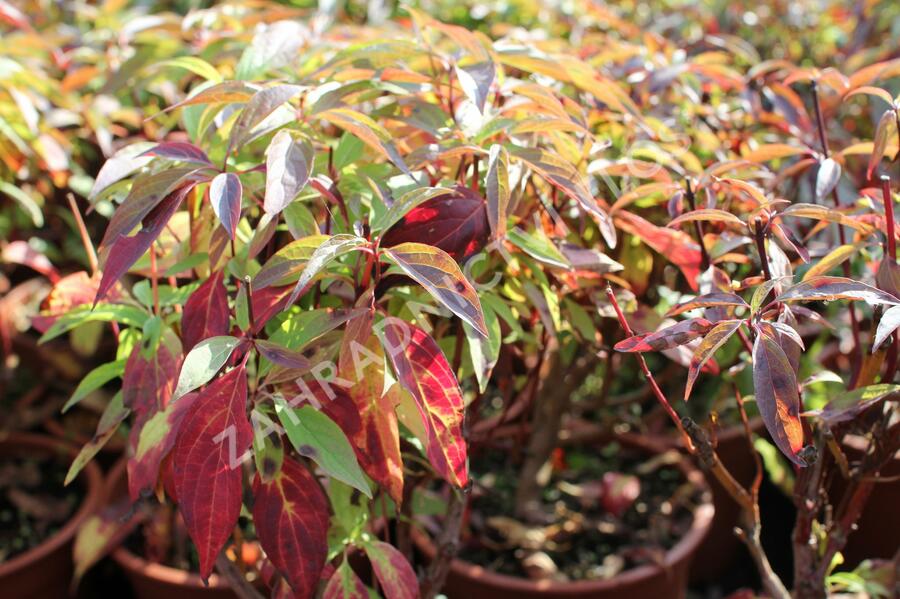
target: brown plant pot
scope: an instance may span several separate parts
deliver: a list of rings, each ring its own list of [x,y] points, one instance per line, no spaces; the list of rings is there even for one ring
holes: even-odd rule
[[[599,580],[566,582],[536,581],[495,573],[475,564],[458,559],[452,561],[443,592],[450,599],[550,599],[560,597],[582,597],[596,599],[618,598],[679,599],[686,596],[690,563],[709,530],[714,513],[709,489],[701,472],[692,466],[685,458],[676,464],[686,479],[704,490],[704,502],[696,509],[690,531],[673,547],[667,551],[661,565],[644,565],[627,570],[609,580]],[[618,442],[651,454],[661,453],[665,448],[645,438],[634,435],[616,436]],[[434,559],[437,549],[429,536],[417,528],[412,528],[413,543],[427,561]]]
[[[0,565],[0,594],[11,599],[57,599],[68,597],[73,574],[72,543],[78,528],[101,504],[103,496],[103,481],[100,469],[94,463],[88,463],[76,480],[85,492],[81,505],[61,530],[37,546]],[[32,457],[36,455],[52,457],[67,465],[76,457],[78,451],[60,440],[43,435],[12,433],[0,437],[0,457],[25,455]]]
[[[741,511],[737,503],[715,478],[711,478],[709,482],[715,507],[715,516],[709,533],[700,546],[697,554],[699,558],[692,563],[690,576],[691,582],[719,582],[727,575],[737,559],[742,548],[742,543],[734,533],[734,528],[738,525]],[[743,425],[734,425],[718,433],[716,451],[725,467],[739,483],[746,487],[752,483],[756,470],[753,447],[747,441]],[[763,424],[761,417],[750,420],[750,428],[755,432],[762,430]]]
[[[210,575],[207,587],[198,574],[147,561],[123,546],[119,546],[111,555],[114,562],[123,569],[133,589],[137,599],[237,599],[237,595],[230,589],[226,581],[216,574]],[[115,500],[127,494],[126,460],[122,459],[113,466],[109,473],[104,494],[107,501]]]
[[[47,433],[72,444],[79,448],[91,441],[91,433],[65,426],[59,419],[61,415],[57,414],[53,417],[49,418],[43,422],[43,427]],[[103,468],[108,469],[126,452],[126,440],[118,432],[101,448],[95,459]],[[73,410],[87,410],[89,409],[76,406]],[[96,413],[96,418],[99,423],[100,414]]]
[[[900,521],[897,517],[897,508],[900,504],[900,481],[895,481],[875,484],[857,524],[857,528],[848,536],[847,543],[842,553],[845,559],[845,565],[842,569],[853,568],[865,559],[872,558],[892,559],[900,547]],[[849,462],[855,462],[863,457],[866,447],[865,438],[847,435],[843,440],[842,448]],[[881,477],[900,477],[900,451],[893,458],[880,472]],[[842,497],[848,483],[838,474],[831,490],[831,501],[837,501]]]

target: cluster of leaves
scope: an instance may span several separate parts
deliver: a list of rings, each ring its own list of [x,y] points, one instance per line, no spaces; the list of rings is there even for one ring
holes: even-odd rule
[[[805,467],[826,430],[837,439],[894,399],[900,313],[891,185],[866,187],[898,157],[897,100],[885,89],[900,69],[883,48],[865,46],[847,58],[848,73],[795,67],[788,59],[761,61],[758,51],[726,33],[664,38],[597,6],[579,15],[576,39],[542,38],[514,28],[486,35],[409,10],[409,27],[324,26],[323,16],[252,4],[133,19],[120,37],[104,38],[126,15],[100,12],[112,29],[96,28],[99,41],[111,44],[115,67],[76,52],[66,73],[106,120],[80,116],[99,141],[112,132],[118,139],[85,196],[109,222],[98,245],[99,268],[58,278],[35,322],[47,341],[99,322],[114,322],[116,357],[87,373],[66,408],[119,377],[123,383],[70,472],[73,477],[127,421],[130,426],[128,484],[133,501],[155,495],[177,502],[207,577],[247,505],[266,559],[259,568],[276,594],[307,596],[327,577],[326,596],[366,596],[346,557],[355,546],[364,549],[388,598],[415,595],[415,575],[403,555],[368,532],[370,512],[407,509],[414,500],[406,474],[423,466],[456,488],[468,484],[464,412],[474,425],[493,394],[504,398],[494,423],[527,418],[535,403],[536,359],[553,347],[563,367],[613,345],[616,320],[603,289],[612,281],[641,334],[617,343],[619,351],[660,351],[687,370],[686,401],[703,371],[750,385],[769,435],[788,460]],[[122,124],[99,126],[120,114],[103,103],[119,93],[138,109]],[[865,93],[888,102],[875,119],[861,116]],[[861,311],[814,303],[845,299],[875,306]],[[806,347],[834,350],[827,372]],[[831,400],[816,407],[802,400],[814,391]],[[726,370],[712,356],[731,347]],[[848,330],[853,343],[849,353],[837,341]],[[616,364],[609,356],[601,373],[609,380]],[[105,82],[93,78],[101,67],[113,70]]]

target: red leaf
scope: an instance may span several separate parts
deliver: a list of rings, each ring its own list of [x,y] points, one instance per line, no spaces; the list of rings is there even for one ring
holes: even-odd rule
[[[92,277],[82,271],[67,275],[58,280],[42,303],[40,315],[33,317],[32,323],[35,328],[42,333],[46,332],[60,316],[76,307],[91,303],[96,295],[100,279],[99,275]],[[121,297],[121,288],[114,287],[108,291],[107,300],[113,303]]]
[[[288,307],[288,301],[293,289],[293,285],[275,287],[271,286],[260,289],[254,289],[251,300],[251,303],[254,316],[254,333],[259,332],[268,320],[284,310]]]
[[[386,348],[399,382],[412,395],[424,427],[426,453],[432,465],[441,476],[450,483],[461,487],[466,485],[468,479],[466,447],[461,428],[464,410],[464,403],[456,377],[442,352],[432,337],[416,326],[391,318],[384,321],[383,335]]]
[[[406,242],[425,243],[442,249],[457,261],[461,262],[484,247],[490,235],[490,230],[485,200],[469,188],[457,186],[452,194],[445,194],[426,201],[409,212],[395,225],[386,232],[382,239],[382,246],[389,247]]]
[[[621,341],[615,345],[614,350],[622,352],[640,352],[659,351],[685,344],[696,338],[705,334],[712,328],[714,324],[703,318],[695,318],[686,320],[652,333],[636,335]]]
[[[227,291],[224,284],[224,269],[214,273],[192,293],[185,304],[182,319],[182,340],[185,353],[189,352],[195,345],[204,339],[216,336],[227,335],[229,331],[230,316],[227,299]]]
[[[340,377],[356,383],[346,391],[352,400],[361,421],[357,430],[344,430],[366,459],[361,463],[369,476],[386,490],[393,500],[398,504],[402,503],[403,474],[399,438],[398,419],[395,411],[399,400],[397,386],[393,387],[385,394],[384,389],[385,372],[383,351],[376,337],[371,336],[364,345],[352,342],[346,352],[354,359],[347,361],[355,367],[341,372]]]
[[[634,214],[620,210],[615,215],[614,219],[619,227],[626,232],[637,237],[666,259],[680,268],[692,290],[697,291],[698,287],[697,281],[699,277],[701,258],[699,246],[684,232],[663,227],[659,227]]]
[[[242,186],[239,177],[233,173],[221,173],[210,181],[209,196],[214,212],[231,239],[234,239],[236,228],[240,217],[242,197]]]
[[[254,522],[260,543],[269,559],[288,581],[298,597],[303,598],[314,596],[321,573],[325,565],[328,550],[329,504],[318,482],[305,466],[286,456],[280,472],[268,482],[263,482],[258,473],[254,481],[254,503],[253,510]]]
[[[7,263],[15,263],[27,266],[50,279],[54,283],[58,281],[59,277],[58,273],[47,257],[34,249],[25,241],[18,240],[10,242],[3,247],[2,252],[2,260]]]
[[[112,216],[100,244],[100,250],[104,255],[118,238],[127,236],[163,202],[181,188],[190,186],[199,181],[198,170],[191,167],[168,168],[159,172],[136,177],[129,194]]]
[[[176,356],[171,352],[166,343],[161,342],[156,350],[149,357],[145,357],[141,345],[135,346],[125,366],[122,387],[124,405],[136,414],[139,423],[167,405],[174,390],[180,368],[180,356]]]
[[[133,429],[131,444],[133,455],[127,463],[129,493],[132,500],[136,501],[144,491],[155,489],[160,476],[161,464],[174,446],[182,421],[197,397],[198,393],[189,393],[179,398],[161,411],[156,413],[140,426]]]
[[[246,414],[247,384],[245,368],[240,365],[213,382],[200,393],[184,420],[173,451],[174,485],[186,527],[198,550],[201,577],[206,579],[212,571],[216,558],[231,535],[240,515],[242,492],[242,472],[239,460],[252,442],[253,431]]]
[[[190,142],[163,142],[144,152],[139,156],[156,156],[173,160],[188,162],[204,165],[212,166],[212,163],[204,151]]]
[[[104,298],[109,290],[149,248],[162,231],[191,188],[191,184],[179,188],[170,194],[151,210],[143,220],[143,227],[134,236],[120,236],[110,240],[109,248],[103,268],[102,277],[94,300],[94,304]]]
[[[342,564],[342,566],[336,569],[330,578],[324,590],[322,599],[368,599],[370,596],[363,582],[349,566]]]
[[[753,377],[756,403],[765,425],[777,447],[793,462],[800,466],[808,465],[797,454],[803,447],[803,428],[799,417],[800,403],[796,375],[778,341],[759,329],[753,348]]]
[[[376,576],[387,599],[417,599],[419,595],[418,581],[412,568],[402,553],[388,543],[376,541],[365,545],[366,553],[370,560]]]

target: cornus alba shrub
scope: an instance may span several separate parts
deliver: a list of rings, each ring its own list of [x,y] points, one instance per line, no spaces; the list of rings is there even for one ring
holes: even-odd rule
[[[381,591],[390,599],[417,596],[419,583],[403,552],[373,534],[372,516],[398,514],[402,523],[415,515],[415,487],[435,477],[460,490],[468,485],[466,422],[477,423],[484,394],[495,384],[506,402],[494,425],[533,417],[516,499],[516,516],[527,521],[540,488],[538,475],[556,444],[573,392],[597,368],[608,381],[623,352],[636,353],[644,375],[654,378],[641,354],[658,350],[686,369],[686,390],[678,398],[650,385],[691,451],[742,507],[742,533],[771,596],[788,596],[759,545],[758,481],[745,489],[723,469],[706,428],[678,414],[707,372],[737,384],[744,370],[769,438],[793,468],[795,501],[800,508],[794,538],[797,593],[823,596],[828,575],[871,490],[873,477],[900,445],[892,411],[896,398],[898,295],[891,181],[876,178],[895,169],[898,101],[878,86],[900,72],[896,61],[874,62],[851,73],[799,69],[786,62],[765,62],[741,41],[721,36],[687,48],[640,30],[597,9],[584,16],[578,45],[514,32],[497,41],[412,11],[408,29],[338,27],[325,34],[297,22],[270,22],[247,44],[207,26],[223,16],[214,9],[184,23],[184,31],[211,47],[166,62],[181,74],[176,86],[152,67],[134,79],[135,93],[148,95],[156,141],[125,146],[97,174],[91,202],[115,207],[97,250],[100,268],[60,278],[38,322],[49,340],[91,321],[111,321],[118,340],[117,359],[88,373],[69,404],[119,376],[123,384],[69,474],[72,479],[124,422],[129,424],[128,489],[136,506],[160,500],[176,504],[198,553],[201,576],[229,569],[224,554],[244,508],[264,554],[258,570],[275,596],[313,597],[321,583],[326,597],[367,595],[346,556],[359,548],[368,556]],[[851,464],[839,446],[846,433],[873,432],[865,460]],[[822,490],[834,472],[852,481],[846,500],[834,511]],[[885,100],[890,106],[878,124],[844,116],[860,103]],[[119,539],[100,533],[77,554],[82,569]],[[833,352],[811,368],[807,350],[817,339]],[[432,596],[441,574],[428,570],[421,593]]]

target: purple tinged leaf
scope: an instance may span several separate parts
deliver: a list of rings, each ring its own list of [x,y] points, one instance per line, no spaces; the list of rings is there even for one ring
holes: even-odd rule
[[[102,270],[102,277],[94,301],[94,305],[105,297],[108,292],[129,269],[150,247],[159,235],[190,190],[192,186],[186,185],[174,191],[153,208],[143,221],[143,228],[133,236],[127,237],[120,237],[111,241]]]
[[[854,420],[862,413],[880,404],[884,401],[900,401],[900,385],[892,384],[876,384],[852,390],[841,394],[832,400],[821,410],[808,412],[803,415],[817,417],[830,427]]]
[[[266,171],[266,186],[264,204],[264,209],[266,213],[274,216],[280,213],[306,185],[312,172],[314,160],[314,150],[307,140],[296,142],[290,132],[286,130],[280,130],[273,138],[267,150]]]
[[[240,217],[242,197],[242,186],[239,177],[233,173],[220,173],[210,182],[209,195],[213,210],[231,239],[234,239],[237,226]]]
[[[234,148],[238,148],[252,133],[254,128],[261,123],[278,108],[305,90],[303,86],[285,84],[272,87],[265,88],[255,93],[247,103],[232,130],[230,137],[230,145]]]
[[[427,290],[437,301],[475,329],[484,337],[488,336],[483,313],[477,293],[450,255],[438,248],[420,243],[403,243],[396,246],[384,249],[384,255],[401,268],[401,270]]]
[[[152,158],[141,154],[135,154],[135,146],[129,146],[119,151],[105,162],[98,173],[88,197],[92,202],[98,194],[113,184],[127,177],[137,170],[151,162]]]
[[[873,352],[878,350],[881,345],[887,340],[890,335],[900,327],[900,305],[889,308],[882,316],[878,325],[873,346]]]
[[[212,162],[203,150],[191,143],[187,142],[163,142],[146,151],[139,156],[154,156],[184,162],[188,162],[208,166],[212,166]]]
[[[805,301],[859,300],[875,305],[900,305],[900,299],[888,293],[863,283],[846,278],[840,277],[821,276],[812,278],[792,286],[776,298],[777,302]]]
[[[491,61],[486,61],[464,67],[455,64],[455,70],[459,83],[468,99],[478,108],[479,112],[483,114],[485,106],[490,89],[495,77],[495,64]]]
[[[807,465],[804,460],[797,455],[803,446],[803,431],[799,416],[800,402],[796,375],[786,355],[777,341],[763,330],[759,330],[753,346],[753,377],[756,402],[765,425],[777,447],[794,463],[802,467]]]
[[[707,333],[713,327],[712,323],[703,318],[692,318],[678,323],[655,332],[633,336],[621,341],[615,345],[614,350],[621,352],[642,352],[659,351],[686,344],[693,340]]]
[[[197,169],[180,167],[167,169],[157,173],[137,177],[133,182],[131,191],[123,202],[116,210],[108,225],[99,249],[101,254],[120,237],[130,234],[159,204],[172,195],[174,191],[187,181],[197,182],[200,178],[195,176]]]
[[[268,360],[274,363],[288,368],[299,369],[309,369],[311,365],[308,359],[304,356],[302,352],[290,350],[275,343],[260,339],[256,339],[254,344],[260,354]]]
[[[717,323],[705,336],[696,349],[691,359],[684,396],[684,402],[688,401],[693,386],[703,367],[712,356],[737,332],[743,321],[739,320],[729,320]]]
[[[819,169],[817,175],[815,189],[816,202],[822,202],[825,197],[832,192],[838,183],[841,175],[842,170],[840,164],[830,157],[820,163]]]

